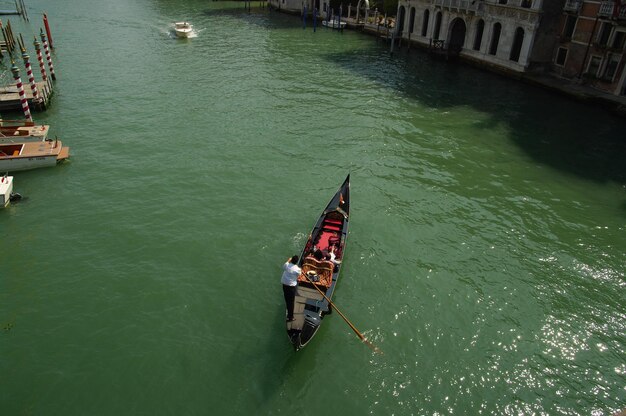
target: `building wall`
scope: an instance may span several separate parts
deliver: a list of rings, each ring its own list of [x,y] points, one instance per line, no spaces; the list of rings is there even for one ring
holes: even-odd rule
[[[321,17],[326,17],[326,11],[330,12],[329,4],[329,0],[269,0],[269,5],[276,9],[293,14],[301,14],[303,9],[303,5],[306,6],[308,16],[312,15],[313,8],[318,6],[318,15]]]
[[[550,68],[553,60],[553,53],[557,38],[559,29],[559,22],[561,21],[563,8],[565,0],[560,0],[556,1],[544,1],[542,7],[541,20],[536,32],[535,40],[530,59],[534,69],[545,71]]]
[[[552,69],[555,74],[574,81],[590,85],[605,92],[616,95],[626,95],[626,13],[616,16],[611,13],[606,13],[608,2],[592,1],[585,0],[578,10],[570,8],[563,11],[559,24],[559,42],[555,48]],[[568,37],[568,22],[574,22],[573,33]],[[566,56],[564,63],[562,56]]]
[[[426,47],[435,39],[445,40],[448,47],[451,34],[451,23],[460,18],[465,23],[466,29],[465,39],[460,56],[489,66],[519,73],[524,73],[538,66],[549,66],[552,61],[555,41],[554,26],[562,10],[553,4],[563,2],[564,0],[539,1],[509,0],[505,6],[494,0],[400,0],[399,7],[405,9],[405,20],[402,25],[403,31],[399,34],[402,38],[409,39],[408,29],[411,25],[410,18],[412,9],[415,9],[414,30],[410,37],[411,41]],[[523,29],[523,39],[518,61],[511,60],[511,52],[518,28]],[[478,23],[482,19],[485,24],[480,50],[473,49]],[[495,55],[490,53],[490,48],[496,23],[501,25],[500,37]],[[440,12],[442,17],[439,36],[434,32],[436,16]],[[425,10],[430,11],[427,32],[422,36]],[[552,24],[552,28],[542,28],[542,21]],[[544,9],[544,4],[549,4],[550,8]]]

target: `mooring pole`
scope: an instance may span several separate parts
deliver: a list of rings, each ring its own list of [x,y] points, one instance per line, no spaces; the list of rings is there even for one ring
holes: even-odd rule
[[[21,44],[22,56],[30,86],[33,97],[33,102],[38,104],[40,100],[39,97],[38,91],[32,71],[31,65],[29,60],[30,58],[25,49],[23,39],[21,39]]]
[[[43,82],[44,81],[50,88],[50,86],[46,72],[39,42],[35,35],[34,40],[34,44],[36,51],[38,61]]]
[[[339,8],[339,12],[338,25],[339,25],[338,30],[342,31],[341,26],[342,9],[342,5],[341,4]]]
[[[314,33],[316,32],[317,22],[317,8],[314,8],[313,13],[313,29]]]
[[[44,51],[52,80],[56,80],[56,77],[48,45],[46,38],[46,35],[42,32],[44,31],[40,29],[40,36],[42,40]]]
[[[307,9],[306,5],[303,5],[303,30],[306,29],[306,21]]]
[[[23,0],[20,0],[22,5],[22,8],[23,16],[27,22],[28,20],[29,22],[29,18],[26,9],[26,7]]]
[[[54,48],[50,30],[48,19],[46,13],[44,13],[43,16],[44,25],[46,30],[47,37],[49,41],[50,48],[52,49]]]
[[[22,82],[19,74],[19,70],[16,65],[14,61],[12,61],[12,65],[11,70],[12,70],[18,91],[23,112],[26,119],[31,122],[33,121],[30,111],[27,99],[25,98],[25,94]]]
[[[15,40],[13,34],[11,25],[10,20],[7,20],[7,25],[5,30],[6,32],[6,34],[10,43],[10,50],[11,54],[14,50],[15,48]]]

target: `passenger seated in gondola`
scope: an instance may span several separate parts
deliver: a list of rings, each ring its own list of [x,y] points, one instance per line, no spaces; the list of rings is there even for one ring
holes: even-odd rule
[[[313,256],[317,261],[321,261],[324,260],[324,253],[319,248],[315,248],[314,253],[313,251]]]
[[[334,267],[332,268],[336,271],[338,269],[338,265],[341,263],[341,259],[337,259],[336,249],[335,245],[330,245],[327,250],[324,250],[323,252],[326,260],[332,263]]]

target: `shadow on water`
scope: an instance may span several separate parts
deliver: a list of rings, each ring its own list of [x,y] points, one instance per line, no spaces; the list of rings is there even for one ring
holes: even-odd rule
[[[222,373],[217,375],[216,379],[232,384],[223,386],[222,391],[229,391],[232,396],[221,400],[224,412],[216,412],[216,414],[268,414],[276,410],[276,404],[303,388],[296,383],[306,383],[308,379],[297,376],[309,370],[305,363],[311,359],[302,351],[296,353],[290,344],[283,326],[284,312],[283,308],[278,308],[275,317],[268,326],[269,331],[265,332],[261,329],[255,334],[249,334],[248,338],[243,340],[224,363]]]
[[[593,106],[563,97],[535,86],[530,85],[460,63],[451,63],[435,60],[422,50],[400,51],[391,56],[384,45],[377,51],[354,52],[348,55],[337,53],[324,54],[324,59],[394,90],[400,98],[415,100],[421,104],[436,109],[451,110],[458,107],[470,107],[489,116],[479,127],[487,130],[504,122],[510,127],[511,139],[525,152],[535,160],[556,169],[598,182],[614,181],[622,184],[626,183],[626,142],[624,134],[626,130],[626,121]]]
[[[240,23],[244,23],[248,25],[253,25],[268,30],[291,29],[299,23],[294,18],[294,16],[282,13],[275,10],[272,10],[267,7],[263,8],[258,6],[255,2],[250,10],[243,7],[244,2],[236,3],[236,7],[231,6],[230,2],[221,7],[206,9],[202,12],[205,16],[213,18],[225,18],[237,19]]]

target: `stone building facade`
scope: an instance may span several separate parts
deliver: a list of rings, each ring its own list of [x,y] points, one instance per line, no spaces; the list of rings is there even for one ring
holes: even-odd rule
[[[559,27],[559,42],[555,51],[553,72],[561,77],[589,85],[613,95],[626,96],[626,4],[622,5],[619,1],[605,1],[567,0],[564,9]]]
[[[312,10],[317,9],[319,17],[326,17],[326,13],[330,11],[329,0],[268,0],[270,7],[292,14],[301,14],[304,8],[306,7],[307,15],[312,15]]]
[[[449,53],[458,54],[462,59],[470,60],[503,72],[521,74],[531,71],[541,71],[551,66],[558,24],[565,0],[400,0],[397,15],[397,35],[412,42],[427,47],[440,47]]]

